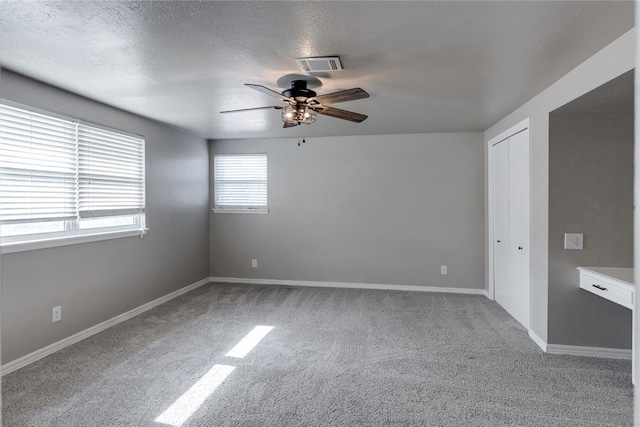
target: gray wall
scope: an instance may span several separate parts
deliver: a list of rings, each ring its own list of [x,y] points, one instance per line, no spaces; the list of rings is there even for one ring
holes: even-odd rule
[[[1,268],[2,296],[2,362],[6,363],[208,276],[208,146],[205,140],[163,125],[104,105],[3,70],[0,91],[0,96],[13,101],[146,136],[146,182],[148,235],[143,238],[133,237],[3,255]],[[62,321],[51,324],[51,307],[62,305]]]
[[[474,288],[484,288],[483,277],[483,148],[482,133],[451,133],[441,134],[391,135],[311,138],[300,148],[296,139],[222,140],[211,142],[211,153],[268,153],[270,213],[266,215],[210,214],[211,249],[210,270],[212,276],[230,277]],[[440,275],[440,265],[448,265],[449,275]],[[251,268],[251,258],[258,259],[258,269]]]
[[[551,113],[549,122],[549,343],[616,348],[631,348],[632,311],[579,288],[579,276],[576,266],[633,267],[633,186],[634,120],[632,111],[613,112]],[[564,232],[584,233],[584,251],[562,249]]]
[[[531,226],[531,317],[530,333],[546,344],[548,336],[548,255],[549,213],[548,209],[549,135],[549,113],[593,89],[634,68],[636,52],[636,36],[635,29],[628,32],[579,65],[565,76],[485,131],[485,144],[490,140],[526,118],[530,118]],[[488,234],[485,238],[487,252],[491,243]],[[488,151],[485,145],[485,165],[488,161]],[[488,179],[485,174],[485,192],[488,184]],[[487,274],[485,279],[488,284],[490,280]],[[485,212],[489,208],[485,203]]]

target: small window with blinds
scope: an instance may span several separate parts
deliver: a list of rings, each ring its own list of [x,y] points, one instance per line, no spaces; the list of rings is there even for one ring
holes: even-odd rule
[[[268,213],[267,154],[214,154],[214,206],[213,211],[217,213]]]
[[[143,232],[145,199],[144,142],[143,138],[2,100],[0,104],[0,243],[4,253],[8,247],[30,248],[29,243],[37,242],[43,247],[42,242],[55,240],[73,243],[73,237],[79,236],[88,241],[87,236],[109,234],[112,238],[119,232]]]

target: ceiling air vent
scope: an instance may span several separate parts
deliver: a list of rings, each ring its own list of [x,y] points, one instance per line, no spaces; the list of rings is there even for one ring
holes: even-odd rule
[[[339,71],[343,70],[343,68],[339,57],[337,55],[333,57],[317,57],[295,58],[296,62],[301,69],[307,72],[318,72],[335,71]]]

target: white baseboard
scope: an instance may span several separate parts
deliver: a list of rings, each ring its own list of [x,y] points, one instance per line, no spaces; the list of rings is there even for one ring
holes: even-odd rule
[[[551,354],[566,355],[581,356],[620,359],[631,360],[632,358],[632,349],[620,349],[582,346],[577,346],[553,344],[547,344],[547,352]]]
[[[487,296],[487,291],[484,289],[459,288],[423,286],[409,285],[375,284],[347,282],[332,282],[310,281],[248,278],[216,277],[210,277],[209,280],[215,283],[230,283],[260,285],[280,285],[302,287],[348,288],[361,289],[409,291],[450,293],[463,294],[482,295]]]
[[[547,343],[530,329],[529,328],[528,333],[529,337],[534,341],[543,352],[547,352]]]
[[[45,347],[1,366],[1,375],[6,375],[71,345],[140,314],[199,287],[210,282],[208,277],[171,293],[103,322]]]
[[[578,346],[554,344],[549,344],[542,339],[530,329],[528,332],[529,336],[542,350],[542,351],[550,354],[578,356],[607,358],[632,360],[632,350],[628,349],[617,349],[597,347]]]

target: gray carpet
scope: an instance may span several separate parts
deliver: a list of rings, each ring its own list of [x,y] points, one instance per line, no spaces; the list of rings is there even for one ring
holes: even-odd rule
[[[182,425],[187,426],[383,426],[610,425],[615,426],[632,425],[631,365],[629,361],[546,355],[540,352],[520,325],[494,303],[481,296],[408,292],[212,284],[198,289],[4,377],[3,382],[3,421],[6,426],[162,426],[154,421],[216,365],[234,366],[234,370]],[[258,324],[274,327],[243,359],[224,356]]]

